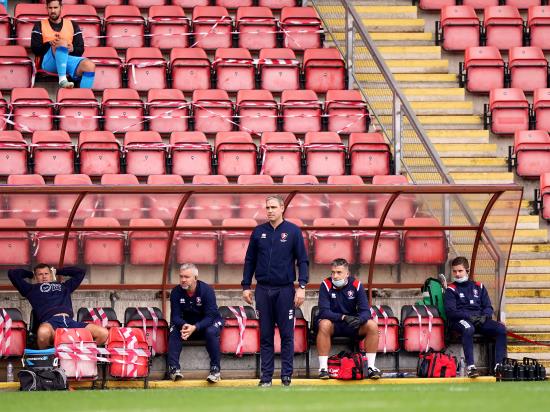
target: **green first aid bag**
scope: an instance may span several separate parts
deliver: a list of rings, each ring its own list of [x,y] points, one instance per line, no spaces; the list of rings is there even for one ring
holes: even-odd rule
[[[431,277],[426,280],[424,284],[421,288],[423,299],[417,303],[419,304],[430,305],[435,306],[438,310],[441,317],[446,321],[446,317],[444,305],[444,290],[443,286],[439,280]]]

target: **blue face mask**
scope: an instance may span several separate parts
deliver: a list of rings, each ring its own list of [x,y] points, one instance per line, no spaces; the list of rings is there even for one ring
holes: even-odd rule
[[[333,285],[337,288],[341,288],[347,284],[347,278],[343,279],[337,280],[332,280]]]
[[[467,281],[468,281],[468,276],[464,276],[466,277],[458,278],[454,278],[454,282],[459,283],[463,283]]]

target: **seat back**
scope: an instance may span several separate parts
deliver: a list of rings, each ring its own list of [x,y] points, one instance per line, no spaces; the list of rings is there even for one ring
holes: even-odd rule
[[[67,378],[75,380],[95,380],[98,374],[97,365],[97,346],[93,339],[90,330],[83,328],[58,328],[55,332],[54,343],[59,359],[59,366],[65,370]]]
[[[109,329],[112,327],[121,327],[121,324],[117,317],[116,313],[113,308],[109,307],[80,307],[77,313],[77,321],[82,322],[89,323],[101,326]]]
[[[403,347],[406,352],[417,352],[426,351],[431,348],[435,351],[440,351],[445,348],[444,333],[444,321],[440,316],[436,307],[424,305],[404,305],[401,311],[401,322],[403,333]]]
[[[152,356],[166,354],[168,351],[167,342],[168,344],[168,323],[164,317],[160,309],[155,307],[130,307],[126,309],[124,317],[126,327],[138,328],[142,328],[147,343],[152,349]]]
[[[22,318],[21,312],[15,308],[0,308],[0,357],[23,356],[26,345],[26,338],[27,332],[26,325]]]
[[[149,347],[142,330],[138,328],[125,327],[123,328],[114,327],[109,330],[108,340],[106,346],[108,350],[112,352],[110,356],[109,374],[114,377],[123,379],[140,378],[144,378],[149,375],[150,357]],[[116,352],[121,353],[123,354],[116,354]]]
[[[221,332],[220,341],[220,349],[222,354],[231,354],[239,356],[258,353],[260,345],[259,334],[259,322],[254,309],[250,306],[220,306],[219,309],[220,316],[224,319],[225,324]]]

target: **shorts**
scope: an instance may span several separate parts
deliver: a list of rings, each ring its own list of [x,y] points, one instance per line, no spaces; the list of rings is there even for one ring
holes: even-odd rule
[[[333,337],[345,337],[354,338],[363,337],[358,334],[358,329],[354,329],[345,322],[341,320],[332,322],[334,326],[334,330]],[[316,328],[318,328],[318,324],[321,319],[317,319]]]
[[[48,72],[57,73],[57,68],[55,58],[53,54],[51,47],[50,50],[46,53],[42,59],[41,66],[42,69]],[[76,74],[79,64],[86,58],[82,57],[68,55],[67,66],[67,73],[72,79],[76,79]]]
[[[58,328],[85,328],[87,325],[87,323],[75,321],[71,317],[67,316],[60,315],[56,315],[45,321],[53,327],[54,331]]]

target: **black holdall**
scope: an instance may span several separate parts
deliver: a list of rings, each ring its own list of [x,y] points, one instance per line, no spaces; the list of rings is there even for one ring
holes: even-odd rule
[[[55,348],[43,350],[34,350],[26,349],[22,359],[23,369],[19,371],[18,376],[20,383],[20,391],[42,391],[67,390],[67,380],[66,375],[63,369],[58,367],[58,359],[55,353]]]

